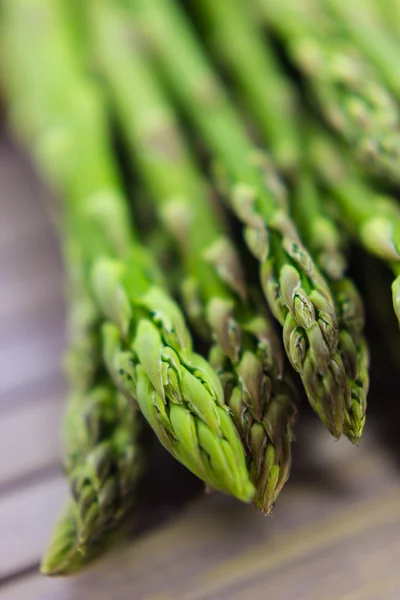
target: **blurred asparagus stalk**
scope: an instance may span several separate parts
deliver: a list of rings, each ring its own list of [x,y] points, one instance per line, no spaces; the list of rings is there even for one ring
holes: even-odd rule
[[[394,36],[398,39],[400,39],[400,5],[398,0],[385,0],[385,2],[381,2],[380,0],[368,0],[374,9],[377,21],[379,21],[386,30],[388,32],[392,31]]]
[[[335,199],[339,206],[343,216],[343,225],[347,227],[365,249],[387,263],[392,270],[396,277],[392,284],[393,308],[400,323],[400,208],[397,202],[392,198],[378,194],[364,180],[341,147],[337,145],[325,134],[315,134],[311,142],[312,159],[320,179]]]
[[[289,475],[291,455],[290,450],[294,412],[291,387],[282,380],[282,353],[267,315],[249,303],[245,282],[235,249],[220,227],[210,200],[209,191],[193,161],[180,129],[172,107],[150,65],[138,46],[132,47],[132,29],[129,25],[129,15],[113,0],[97,0],[91,3],[90,22],[93,31],[95,56],[110,87],[113,100],[134,159],[157,207],[159,214],[179,246],[185,267],[185,277],[182,285],[188,311],[195,323],[202,323],[201,329],[209,343],[214,345],[211,355],[219,371],[229,404],[251,459],[250,471],[257,490],[255,501],[263,512],[269,513],[278,494]]]
[[[218,163],[226,187],[229,204],[244,225],[245,237],[249,248],[260,263],[261,284],[272,311],[282,326],[285,349],[293,366],[300,374],[310,402],[321,420],[335,437],[341,437],[345,409],[350,393],[343,363],[337,349],[339,331],[333,300],[328,286],[301,242],[294,224],[289,215],[284,191],[267,157],[253,146],[236,114],[183,13],[174,2],[167,0],[128,0],[132,12],[156,58],[159,68],[163,71],[187,115],[208,146],[213,160]]]
[[[368,8],[368,4],[361,0],[354,0],[350,3],[342,0],[324,0],[327,7],[341,23],[359,49],[375,66],[381,77],[396,96],[400,98],[400,80],[398,76],[399,68],[398,58],[399,42],[388,29],[380,24],[374,11]],[[398,4],[398,16],[400,16],[399,2]],[[392,19],[396,18],[394,12]]]
[[[281,169],[290,173],[300,160],[301,146],[298,124],[296,117],[296,103],[297,99],[290,81],[284,75],[267,37],[262,37],[261,29],[245,0],[204,0],[200,2],[192,2],[194,9],[204,23],[204,35],[209,41],[214,54],[226,68],[234,79],[241,97],[257,120],[256,125],[260,130],[277,164]]]
[[[14,112],[12,122],[17,125],[20,136],[30,148],[42,172],[64,198],[64,220],[66,236],[74,240],[87,287],[104,322],[104,353],[109,371],[125,394],[135,398],[161,441],[173,455],[209,485],[250,501],[254,491],[248,477],[242,445],[224,403],[222,389],[216,374],[201,357],[192,352],[189,333],[179,309],[159,284],[159,274],[149,253],[137,243],[129,217],[110,143],[100,91],[86,75],[71,32],[66,4],[59,0],[12,0],[3,3],[4,61],[9,69],[4,81]],[[83,484],[79,489],[83,505],[87,489]],[[28,34],[33,47],[25,45]],[[112,401],[116,409],[118,399],[116,395]],[[125,470],[120,476],[123,481],[127,474]]]
[[[315,0],[305,0],[301,2],[294,0],[256,0],[268,23],[283,39],[287,50],[292,60],[306,78],[320,111],[331,125],[347,140],[358,159],[378,173],[399,181],[400,138],[398,132],[400,121],[400,113],[397,103],[390,92],[384,86],[379,72],[363,55],[344,29],[343,24],[332,16],[326,9],[326,3]]]

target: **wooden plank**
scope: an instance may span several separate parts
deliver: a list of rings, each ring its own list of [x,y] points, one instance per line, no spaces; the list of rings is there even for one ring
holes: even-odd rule
[[[0,462],[0,492],[7,493],[7,486],[30,475],[59,465],[61,460],[60,422],[64,404],[64,394],[51,396],[38,401],[29,406],[24,406],[11,412],[6,412],[0,420],[0,454],[3,458]]]
[[[0,137],[0,176],[2,196],[0,226],[0,273],[2,284],[2,292],[0,300],[0,321],[22,312],[52,296],[60,298],[62,290],[62,266],[57,238],[52,228],[45,206],[50,200],[28,162],[23,159],[10,142]]]
[[[25,388],[45,378],[50,373],[58,372],[60,368],[60,364],[63,347],[63,342],[59,330],[41,339],[33,339],[16,345],[8,350],[4,350],[0,352],[0,369],[2,376],[0,383],[0,406],[4,398],[9,404],[17,393],[24,393]]]
[[[51,398],[58,396],[66,396],[68,392],[68,387],[64,377],[61,371],[58,368],[57,370],[49,372],[41,379],[31,381],[29,385],[17,388],[11,393],[0,396],[0,408],[3,419],[7,413],[36,403],[42,399]]]
[[[179,524],[171,524],[163,531],[154,533],[118,550],[83,574],[67,579],[49,580],[33,576],[7,587],[8,600],[27,597],[33,600],[66,600],[72,598],[76,600],[105,600],[111,597],[156,600],[206,600],[277,598],[295,598],[299,600],[336,600],[351,594],[358,598],[357,592],[362,590],[364,595],[375,589],[374,595],[365,596],[378,600],[399,598],[400,580],[396,578],[398,557],[400,550],[400,494],[398,490],[381,500],[370,502],[361,502],[357,508],[345,509],[332,519],[328,518],[290,530],[284,535],[279,531],[272,532],[262,544],[253,544],[247,552],[242,551],[241,536],[236,537],[235,558],[227,561],[216,536],[212,535],[210,525],[215,527],[215,516],[209,499],[202,500],[204,510],[189,510]],[[210,521],[204,513],[206,509],[211,516]],[[207,529],[207,535],[202,531],[205,525]],[[205,556],[208,568],[204,568]],[[377,581],[382,582],[376,590]],[[234,530],[234,521],[229,526]],[[199,520],[193,521],[195,514]]]
[[[381,583],[374,596],[376,600],[389,597],[390,588],[385,583],[395,573],[400,553],[400,524],[397,516],[400,506],[400,495],[382,507],[361,505],[362,512],[355,515],[344,514],[344,528],[340,527],[341,523],[333,522],[331,531],[325,522],[314,524],[320,527],[320,535],[315,535],[315,528],[300,529],[290,540],[284,538],[280,540],[270,539],[266,545],[257,548],[259,556],[250,566],[249,556],[241,555],[234,561],[223,564],[217,570],[203,573],[199,578],[187,584],[184,590],[177,590],[164,596],[165,600],[178,597],[184,600],[238,600],[242,598],[256,600],[266,595],[271,598],[295,598],[299,600],[319,599],[334,600],[364,588],[364,593],[377,583],[378,578]],[[397,580],[395,592],[400,596],[400,580]],[[337,535],[334,540],[329,539],[334,529]]]
[[[48,195],[40,183],[29,162],[6,137],[0,135],[0,174],[2,201],[0,205],[1,212],[0,225],[0,247],[2,255],[15,242],[22,238],[42,229],[44,225],[49,228],[49,220],[45,211],[44,204],[48,199]]]
[[[0,306],[0,323],[4,320],[17,316],[33,305],[37,305],[49,298],[60,297],[64,286],[61,261],[53,242],[49,243],[47,234],[46,236],[47,244],[35,239],[32,244],[26,246],[21,260],[3,261],[0,265],[0,274],[2,282],[2,292]]]
[[[41,336],[21,341],[13,346],[0,350],[0,406],[4,405],[13,406],[18,404],[18,397],[22,398],[28,388],[47,379],[54,374],[62,381],[60,364],[64,345],[62,333],[62,327],[57,327],[52,331],[46,332]]]
[[[13,574],[17,573],[37,564],[57,515],[66,497],[67,491],[67,486],[63,476],[57,475],[48,480],[40,481],[33,485],[0,498],[0,579],[9,577]]]
[[[316,432],[318,455],[327,457],[327,468],[333,473],[332,486],[327,488],[324,480],[311,486],[293,480],[282,495],[273,519],[263,518],[250,506],[243,505],[230,498],[217,494],[200,498],[171,520],[106,556],[85,572],[71,578],[48,581],[34,575],[6,587],[9,600],[26,597],[41,600],[105,600],[112,596],[140,600],[214,600],[246,598],[256,600],[263,597],[308,600],[336,600],[344,594],[369,593],[379,579],[388,581],[400,598],[400,582],[393,579],[397,574],[397,560],[400,550],[400,479],[385,453],[379,450],[371,439],[362,450],[326,439],[323,448]],[[375,600],[391,597],[388,583],[388,595],[369,596]]]
[[[55,335],[59,335],[63,343],[65,339],[65,316],[66,311],[62,297],[45,297],[41,303],[30,305],[29,309],[15,316],[17,318],[11,318],[0,321],[0,329],[1,333],[0,344],[0,353],[3,351],[32,339],[41,339],[56,332]]]
[[[28,312],[42,304],[59,300],[63,297],[63,283],[58,277],[57,273],[53,270],[44,270],[41,268],[36,271],[32,268],[32,276],[36,278],[32,280],[32,287],[27,286],[27,281],[20,279],[14,285],[9,287],[0,305],[0,322],[7,320],[17,321],[21,314]]]
[[[23,236],[18,236],[13,243],[7,244],[0,256],[0,270],[6,275],[12,276],[21,270],[24,275],[30,272],[29,268],[31,263],[40,266],[43,264],[53,264],[59,266],[61,264],[58,240],[50,224],[45,221],[44,208],[39,206],[38,211],[41,217],[42,227],[37,231],[33,231]],[[38,203],[36,198],[36,204]]]
[[[308,598],[340,598],[350,587],[362,584],[372,564],[376,565],[375,570],[381,568],[385,575],[392,573],[399,553],[388,556],[386,560],[379,560],[386,543],[390,549],[400,549],[400,523],[398,517],[400,506],[400,488],[382,497],[346,509],[329,518],[313,521],[285,534],[273,528],[265,542],[234,558],[206,570],[179,589],[164,595],[169,599],[178,596],[188,600],[203,600],[207,598],[239,598],[246,591],[245,598],[258,599],[263,589],[271,590],[273,598],[285,598],[296,589],[296,598],[304,600]],[[285,576],[289,573],[291,577],[289,581]]]

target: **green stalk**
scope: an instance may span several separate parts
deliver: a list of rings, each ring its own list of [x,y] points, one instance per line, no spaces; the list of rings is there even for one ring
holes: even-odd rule
[[[346,268],[346,259],[342,251],[341,237],[333,221],[323,211],[318,191],[309,168],[303,164],[297,176],[296,187],[292,202],[292,213],[301,233],[302,237],[307,243],[321,269],[329,279],[336,280],[342,276]]]
[[[105,77],[132,155],[146,185],[151,191],[157,210],[179,247],[185,268],[184,292],[187,296],[188,313],[203,324],[202,329],[210,345],[215,345],[211,354],[218,369],[239,430],[252,460],[250,468],[257,491],[256,502],[264,512],[269,512],[289,474],[290,464],[290,447],[294,409],[289,386],[282,380],[281,351],[273,335],[273,329],[264,312],[255,312],[247,299],[247,291],[236,251],[219,224],[210,201],[210,193],[193,161],[170,103],[139,46],[132,46],[132,33],[128,16],[115,1],[97,0],[91,4],[90,19],[95,57]],[[256,435],[258,444],[250,443]]]
[[[400,209],[397,202],[392,198],[378,194],[367,185],[348,159],[343,158],[343,149],[335,144],[328,136],[316,134],[312,140],[312,156],[315,167],[320,178],[340,207],[343,217],[343,222],[365,249],[387,263],[392,270],[396,277],[392,285],[393,304],[396,315],[400,323]]]
[[[346,409],[344,432],[354,443],[359,441],[365,423],[366,395],[368,384],[368,359],[365,340],[361,338],[363,324],[362,303],[354,286],[344,275],[345,259],[340,247],[340,235],[332,221],[324,216],[319,205],[318,193],[310,174],[305,173],[304,168],[297,181],[297,194],[293,201],[302,237],[315,257],[318,265],[327,278],[334,295],[341,331],[339,337],[339,351],[345,365],[351,391],[351,403]],[[294,133],[298,124],[293,123],[293,115],[281,108],[278,95],[274,98],[275,102],[269,103],[270,90],[276,88],[274,77],[278,67],[269,61],[268,47],[261,38],[262,33],[252,21],[248,8],[241,0],[221,0],[216,3],[211,0],[204,0],[199,8],[205,15],[207,27],[210,32],[216,54],[221,55],[241,83],[259,125],[266,145],[270,139],[268,129],[264,124],[266,115],[272,113],[272,121],[279,123],[283,119],[289,126]],[[349,314],[353,314],[357,327],[353,332],[345,319],[343,306]],[[296,159],[300,159],[300,151],[297,145]],[[282,75],[278,76],[279,81],[286,82]],[[360,372],[366,381],[359,381]]]
[[[208,145],[212,159],[217,163],[228,192],[228,202],[245,227],[245,238],[250,249],[260,263],[261,282],[272,312],[284,328],[283,332],[286,351],[293,366],[300,373],[311,404],[323,422],[336,438],[342,434],[344,408],[349,392],[342,361],[337,351],[338,333],[336,316],[330,290],[301,242],[287,209],[285,193],[268,159],[264,154],[255,149],[183,13],[174,2],[167,0],[129,0],[132,16],[141,27],[142,33],[191,122]]]
[[[3,26],[9,33],[3,60],[12,66],[13,77],[4,81],[11,100],[15,100],[27,129],[26,140],[42,172],[64,196],[66,230],[77,245],[86,284],[105,323],[103,328],[105,360],[110,373],[125,394],[135,399],[161,441],[173,455],[209,485],[249,501],[255,491],[248,478],[242,445],[224,403],[222,389],[216,374],[204,360],[192,351],[190,336],[180,310],[160,284],[159,274],[148,251],[135,242],[109,139],[101,94],[81,68],[81,56],[65,70],[52,71],[54,65],[68,65],[72,41],[68,31],[68,19],[63,17],[63,0],[9,0],[5,5]],[[37,90],[47,110],[33,111],[24,99],[35,95]],[[29,36],[33,43],[28,50],[24,42]],[[36,74],[32,78],[29,71],[34,63]],[[35,59],[36,37],[40,51]]]
[[[69,135],[73,126],[67,119],[69,113],[75,116],[69,106],[69,78],[79,102],[85,98],[79,68],[74,68],[75,55],[63,28],[62,4],[52,7],[45,2],[17,2],[2,4],[4,84],[10,99],[11,119],[20,137],[25,139],[46,176],[59,189],[68,187],[70,202],[62,230],[65,239],[64,250],[69,280],[69,345],[67,365],[71,389],[65,427],[65,466],[72,493],[68,506],[57,524],[41,565],[42,572],[50,575],[70,572],[82,567],[103,549],[108,539],[106,531],[114,529],[134,504],[136,487],[142,467],[136,409],[121,398],[117,400],[110,380],[102,367],[100,328],[102,319],[86,283],[87,249],[77,242],[80,230],[74,217],[79,211],[82,195],[96,193],[96,189],[91,187],[95,178],[106,188],[113,187],[115,176],[103,144],[105,131],[95,103],[91,108],[93,136],[82,136],[82,157],[77,161],[77,153],[59,152],[60,148],[69,149]],[[127,238],[124,207],[117,204],[109,222],[118,227],[118,246],[122,248]],[[93,246],[101,247],[99,241],[89,228],[84,234]],[[109,234],[103,241],[104,248],[114,232],[110,226]],[[90,128],[84,120],[80,124],[86,134]],[[28,38],[33,47],[25,45]]]
[[[74,572],[90,562],[110,544],[113,532],[134,506],[137,492],[136,488],[142,469],[142,460],[138,430],[138,410],[129,400],[115,390],[114,386],[107,381],[84,394],[76,393],[69,398],[65,426],[67,454],[65,468],[71,487],[71,498],[58,521],[41,563],[41,573],[48,575],[58,575]]]
[[[385,0],[385,2],[381,2],[380,0],[369,0],[369,3],[373,5],[374,12],[374,16],[386,30],[388,32],[392,32],[397,39],[400,39],[400,5],[398,0]]]
[[[368,353],[365,339],[362,337],[363,317],[362,303],[354,284],[344,276],[346,262],[342,251],[340,235],[332,220],[324,216],[320,203],[319,194],[311,174],[304,165],[300,170],[296,184],[297,192],[293,200],[293,206],[302,237],[315,258],[317,264],[327,279],[332,290],[337,310],[340,330],[338,348],[344,364],[351,393],[345,411],[344,432],[353,442],[358,443],[365,423],[366,401],[366,394],[368,386]],[[243,65],[236,53],[237,44],[228,43],[226,31],[232,36],[243,37],[263,55],[263,43],[260,30],[255,27],[247,29],[245,24],[250,23],[249,12],[244,5],[240,5],[240,0],[212,3],[207,0],[201,5],[208,15],[208,22],[213,26],[216,47],[237,69],[250,74],[251,79],[257,83],[262,81],[267,89],[271,83],[258,62],[251,59],[251,52],[244,56]],[[246,94],[254,100],[253,110],[258,123],[262,124],[260,118],[266,111],[265,95],[256,95],[252,89],[243,82]],[[262,128],[265,143],[268,144],[268,133]]]
[[[136,487],[143,469],[144,460],[139,433],[138,409],[116,391],[102,365],[100,332],[101,316],[89,294],[80,267],[81,263],[72,249],[76,245],[66,242],[65,254],[69,273],[69,318],[68,322],[69,346],[66,363],[71,389],[64,422],[65,458],[65,468],[71,487],[71,497],[58,521],[41,563],[41,573],[48,575],[55,575],[71,573],[85,566],[107,548],[111,541],[112,533],[133,507],[136,499]]]
[[[350,145],[358,159],[371,170],[399,182],[400,139],[397,132],[400,124],[400,113],[396,101],[383,84],[379,72],[362,54],[344,29],[343,24],[326,11],[326,4],[315,0],[308,0],[301,2],[294,0],[256,0],[257,4],[264,13],[266,21],[281,37],[292,60],[304,75],[320,111],[329,123]],[[356,28],[361,32],[358,18]]]
[[[343,239],[335,223],[325,214],[318,189],[315,183],[313,174],[304,166],[298,176],[293,204],[295,217],[303,237],[315,257],[317,263],[325,274],[330,284],[336,305],[340,327],[339,344],[338,348],[343,360],[351,392],[350,404],[346,408],[343,433],[354,443],[359,443],[364,428],[366,412],[366,400],[369,384],[369,353],[367,343],[363,333],[364,325],[363,302],[353,282],[345,276],[346,260],[343,251]]]
[[[299,131],[295,116],[295,93],[289,81],[283,74],[267,38],[262,38],[261,28],[251,13],[245,0],[204,0],[200,2],[192,2],[194,8],[200,15],[204,23],[204,31],[215,55],[225,66],[236,82],[242,96],[257,120],[257,124],[277,163],[284,170],[291,171],[298,162],[301,152]]]
[[[399,44],[397,39],[387,29],[379,24],[373,11],[368,10],[368,4],[363,0],[354,0],[350,3],[345,0],[324,0],[326,5],[343,25],[356,44],[370,61],[374,64],[382,78],[398,98],[400,94],[399,64],[398,60]]]

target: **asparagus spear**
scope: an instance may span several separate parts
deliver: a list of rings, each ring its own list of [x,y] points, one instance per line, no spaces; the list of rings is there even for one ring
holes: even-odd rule
[[[172,454],[209,485],[235,495],[246,502],[252,498],[254,491],[248,477],[242,445],[224,403],[222,389],[216,374],[203,359],[192,351],[190,336],[179,308],[159,285],[158,276],[150,254],[136,242],[127,215],[127,204],[120,187],[117,169],[110,146],[101,95],[98,89],[84,74],[80,58],[72,60],[72,39],[68,32],[68,20],[63,18],[63,0],[11,0],[5,3],[4,27],[11,33],[7,59],[13,66],[13,77],[5,81],[27,131],[26,139],[42,171],[65,196],[65,225],[78,245],[87,284],[103,318],[106,361],[112,375],[125,393],[135,398],[160,440]],[[37,99],[37,111],[27,104],[25,98]],[[24,41],[28,34],[33,42],[28,52]],[[35,64],[35,74],[30,74],[31,64]],[[52,71],[65,63],[66,69]]]
[[[130,0],[129,5],[158,62],[191,120],[208,145],[213,159],[219,162],[228,191],[228,202],[245,227],[245,235],[248,246],[260,263],[261,282],[272,312],[282,325],[285,349],[293,366],[301,375],[310,403],[324,424],[335,437],[341,436],[346,403],[350,392],[342,360],[337,350],[338,330],[336,315],[330,290],[301,242],[296,229],[288,214],[284,190],[276,177],[274,169],[264,154],[256,150],[245,132],[222,87],[182,12],[174,2],[167,0]]]
[[[142,466],[137,435],[137,412],[133,406],[115,399],[101,365],[100,325],[101,316],[85,284],[85,254],[77,240],[80,232],[68,210],[62,227],[65,240],[64,248],[70,284],[70,302],[69,325],[70,348],[67,359],[71,393],[68,403],[68,422],[74,421],[74,427],[67,425],[65,435],[66,457],[66,469],[73,493],[66,509],[56,526],[53,537],[42,561],[41,570],[47,574],[70,572],[85,565],[104,547],[105,530],[114,527],[130,508],[135,498],[135,489]],[[49,153],[49,160],[45,161],[45,155],[52,145],[60,146],[66,142],[67,121],[64,127],[60,117],[65,111],[61,90],[64,74],[67,80],[74,75],[72,54],[66,45],[63,52],[57,52],[57,39],[62,46],[65,39],[59,29],[62,5],[52,8],[44,2],[15,2],[2,4],[2,41],[5,51],[2,58],[6,67],[4,82],[9,95],[13,122],[19,134],[31,144],[38,161],[53,183],[58,182],[60,188],[67,183],[68,174],[76,155],[66,153],[59,162]],[[102,136],[101,122],[100,129],[95,131],[93,167],[99,161],[104,179],[113,178],[97,143]],[[26,46],[26,39],[35,39],[32,48]],[[124,227],[119,235],[120,245],[124,243]],[[87,170],[86,177],[79,185],[89,185]],[[59,127],[54,129],[51,137],[51,125],[58,122]],[[64,85],[64,93],[68,94],[68,87]],[[99,461],[101,451],[104,457]]]
[[[374,10],[374,16],[379,23],[385,28],[387,32],[391,31],[398,40],[400,37],[400,5],[398,0],[385,0],[385,2],[381,2],[380,0],[368,0]]]
[[[41,573],[48,575],[71,573],[83,567],[107,547],[112,531],[133,507],[136,496],[136,487],[143,468],[143,456],[138,431],[138,411],[134,404],[116,392],[102,365],[99,329],[101,318],[86,288],[76,255],[69,251],[68,242],[65,254],[69,257],[68,263],[71,290],[69,328],[70,346],[66,361],[71,390],[65,419],[64,434],[66,452],[65,467],[71,486],[72,495],[57,523],[41,563]]]
[[[311,142],[313,160],[319,176],[339,205],[343,216],[343,222],[366,250],[383,260],[389,265],[396,277],[392,284],[393,308],[400,323],[400,209],[396,201],[389,197],[378,194],[368,185],[364,181],[350,161],[342,158],[346,155],[341,147],[337,146],[328,136],[315,134]]]
[[[263,512],[269,512],[289,474],[290,464],[290,447],[294,410],[290,387],[282,379],[282,354],[267,315],[249,303],[247,292],[236,251],[219,225],[210,202],[209,191],[195,165],[182,135],[174,112],[147,60],[139,48],[132,45],[132,33],[126,13],[113,1],[97,0],[91,4],[90,19],[94,40],[94,52],[109,85],[120,120],[138,167],[164,221],[180,248],[186,272],[183,288],[186,293],[188,310],[196,322],[201,322],[206,339],[215,346],[210,354],[217,363],[234,417],[251,458],[250,471],[257,489],[256,502]]]
[[[221,60],[235,80],[245,102],[257,119],[257,124],[277,163],[284,170],[292,171],[299,159],[301,152],[299,131],[295,116],[295,97],[294,90],[289,81],[283,74],[267,38],[262,39],[261,29],[251,13],[245,0],[204,0],[200,2],[192,2],[194,8],[204,20],[204,32],[217,58]]]
[[[343,237],[334,222],[325,214],[319,192],[310,169],[305,165],[297,176],[296,191],[293,201],[293,211],[303,237],[315,257],[317,263],[325,274],[330,284],[337,308],[340,331],[338,348],[344,363],[351,391],[351,401],[346,410],[343,432],[354,444],[359,442],[364,428],[366,411],[366,399],[369,383],[368,371],[369,365],[369,355],[367,343],[363,334],[364,322],[363,306],[361,298],[353,282],[345,276],[346,260],[343,251]]]
[[[339,348],[346,370],[351,390],[351,403],[345,410],[344,432],[354,442],[358,443],[365,422],[366,394],[368,383],[368,360],[365,340],[361,339],[363,323],[362,302],[352,282],[344,278],[344,258],[340,251],[338,242],[340,237],[332,222],[322,216],[319,206],[316,189],[309,174],[301,172],[298,178],[298,193],[294,199],[293,204],[302,236],[311,251],[318,250],[315,254],[316,262],[327,278],[333,293],[338,312],[341,331],[339,337]],[[206,1],[201,3],[201,9],[205,12],[214,34],[216,51],[223,54],[225,59],[243,80],[246,95],[253,100],[252,107],[258,123],[262,125],[264,116],[271,111],[273,120],[277,113],[283,115],[291,127],[295,130],[287,111],[280,112],[276,105],[268,103],[268,88],[273,84],[268,77],[269,72],[262,64],[264,55],[268,57],[261,40],[261,32],[252,24],[248,9],[238,0],[229,3],[223,0],[217,3]],[[227,41],[226,36],[237,36],[246,41],[248,46],[253,47],[253,52],[241,53],[237,52],[238,46]],[[268,145],[268,131],[262,127],[262,132]],[[252,81],[253,85],[246,85],[247,78]],[[365,381],[358,381],[359,372]],[[348,315],[353,315],[349,323]],[[259,59],[254,61],[254,54]]]
[[[349,380],[351,391],[351,404],[346,409],[344,432],[354,443],[359,441],[365,423],[366,393],[368,382],[368,360],[365,340],[361,338],[363,324],[362,303],[354,284],[344,277],[344,261],[338,244],[340,236],[332,222],[322,216],[318,203],[317,192],[310,175],[303,172],[298,176],[298,193],[293,201],[303,237],[311,251],[317,250],[315,257],[318,265],[329,281],[338,310],[340,331],[339,347]],[[222,55],[241,81],[248,101],[252,100],[251,107],[267,144],[269,135],[267,128],[262,126],[267,114],[272,122],[281,115],[295,132],[296,126],[293,122],[293,115],[273,102],[269,102],[270,90],[274,88],[274,80],[268,77],[271,70],[266,68],[269,62],[268,47],[261,42],[261,33],[252,22],[246,6],[240,0],[213,2],[207,0],[201,3],[201,9],[206,15],[208,25],[212,30],[216,52]],[[229,36],[241,39],[241,46],[229,42]],[[300,155],[298,147],[296,157],[299,162]],[[350,324],[346,315],[352,315]],[[284,76],[280,75],[280,80],[285,82]],[[359,381],[359,373],[365,381]],[[243,51],[243,43],[247,51]]]
[[[115,390],[114,386],[109,383],[94,388],[83,396],[79,393],[71,397],[68,404],[65,432],[67,451],[66,471],[71,483],[72,498],[61,515],[42,561],[41,570],[43,574],[52,575],[70,573],[82,567],[96,556],[110,542],[110,534],[127,514],[134,505],[137,481],[142,470],[142,460],[138,435],[138,410],[129,400]]]
[[[399,109],[395,100],[382,83],[379,72],[364,57],[346,33],[340,23],[327,14],[325,3],[308,0],[301,2],[294,0],[257,0],[259,7],[263,9],[266,20],[283,39],[290,57],[305,76],[320,110],[330,124],[346,139],[359,159],[371,169],[398,182],[399,178],[400,139],[398,132],[400,121]]]
[[[382,27],[376,19],[376,15],[374,11],[368,10],[368,5],[364,1],[354,0],[350,3],[342,0],[324,0],[326,5],[343,25],[349,36],[353,38],[354,42],[375,66],[382,78],[397,97],[400,95],[400,82],[398,76],[399,67],[397,58],[399,46],[398,41],[386,27]]]

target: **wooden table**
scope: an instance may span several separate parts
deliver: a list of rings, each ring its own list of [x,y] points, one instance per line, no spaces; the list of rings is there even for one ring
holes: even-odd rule
[[[10,600],[142,600],[259,600],[400,600],[400,479],[395,446],[384,447],[377,433],[377,422],[372,414],[367,433],[360,448],[331,440],[315,419],[305,420],[298,433],[292,479],[282,495],[273,518],[262,518],[250,507],[218,494],[193,495],[199,484],[163,454],[160,461],[164,465],[159,479],[149,478],[148,502],[158,499],[149,520],[143,510],[136,536],[81,574],[72,578],[46,579],[37,573],[38,562],[54,520],[68,491],[60,467],[59,421],[67,388],[59,366],[65,341],[62,267],[56,240],[43,205],[45,193],[26,162],[3,135],[0,144],[0,279],[1,283],[0,310],[0,597]]]

